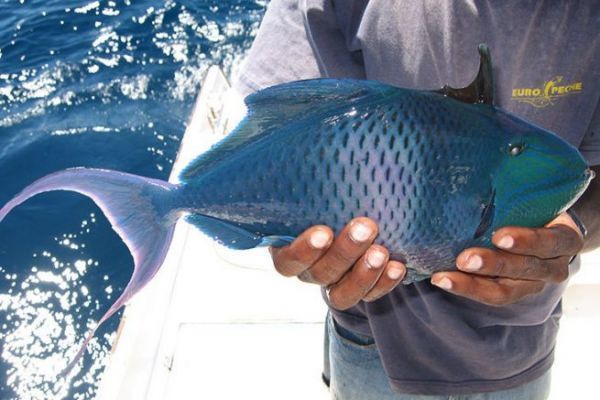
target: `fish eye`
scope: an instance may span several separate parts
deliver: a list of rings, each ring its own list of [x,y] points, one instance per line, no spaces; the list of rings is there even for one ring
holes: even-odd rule
[[[520,154],[521,154],[525,147],[525,146],[526,145],[518,143],[520,144],[510,144],[508,150],[509,154],[512,156],[517,156]]]

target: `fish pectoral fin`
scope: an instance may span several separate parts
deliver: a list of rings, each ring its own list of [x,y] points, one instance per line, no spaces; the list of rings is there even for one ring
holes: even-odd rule
[[[473,239],[478,239],[483,236],[486,231],[491,227],[494,219],[495,211],[495,200],[496,192],[493,188],[489,202],[487,203],[482,211],[480,223],[475,231]]]
[[[489,49],[486,44],[480,44],[478,50],[480,57],[480,63],[479,70],[477,75],[471,84],[463,88],[452,88],[446,84],[442,89],[434,91],[436,92],[463,102],[471,104],[481,103],[486,104],[493,105],[494,101],[494,83],[491,57]]]

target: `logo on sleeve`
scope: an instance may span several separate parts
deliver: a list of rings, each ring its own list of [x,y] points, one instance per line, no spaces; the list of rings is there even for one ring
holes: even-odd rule
[[[519,102],[531,104],[533,106],[539,108],[555,104],[556,100],[562,97],[578,94],[583,90],[583,86],[582,82],[564,82],[563,76],[556,76],[556,77],[545,82],[541,87],[529,88],[513,88],[511,99]]]

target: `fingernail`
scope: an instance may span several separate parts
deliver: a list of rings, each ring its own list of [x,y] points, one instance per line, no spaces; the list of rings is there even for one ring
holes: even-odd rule
[[[369,239],[373,232],[370,227],[362,223],[355,223],[350,229],[349,236],[350,234],[351,239],[357,242],[364,242]]]
[[[329,241],[329,236],[326,232],[319,230],[313,233],[312,233],[309,240],[312,247],[316,249],[322,249],[326,246]]]
[[[510,236],[504,236],[498,241],[497,246],[501,248],[508,249],[514,246],[514,239]]]
[[[379,268],[382,266],[385,260],[385,254],[379,251],[371,251],[367,256],[366,260],[367,262],[367,266],[374,269]]]
[[[396,268],[391,268],[387,273],[388,277],[393,280],[397,280],[398,279],[402,276],[404,270]]]
[[[472,272],[477,271],[482,268],[483,262],[482,258],[478,255],[472,255],[468,257],[467,262],[465,265],[461,266],[461,269],[465,271],[470,271]]]
[[[444,277],[437,281],[432,281],[431,283],[436,286],[442,289],[447,290],[451,290],[453,285],[452,286],[452,281],[446,277]]]

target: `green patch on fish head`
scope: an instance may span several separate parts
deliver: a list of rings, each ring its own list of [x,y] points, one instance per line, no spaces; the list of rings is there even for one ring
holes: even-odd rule
[[[577,149],[553,133],[496,109],[499,123],[498,127],[506,134],[500,149],[495,150],[502,153],[501,161],[492,176],[493,186],[496,192],[494,221],[492,230],[505,226],[516,226],[537,227],[542,226],[570,207],[582,195],[593,176],[586,162]]]

